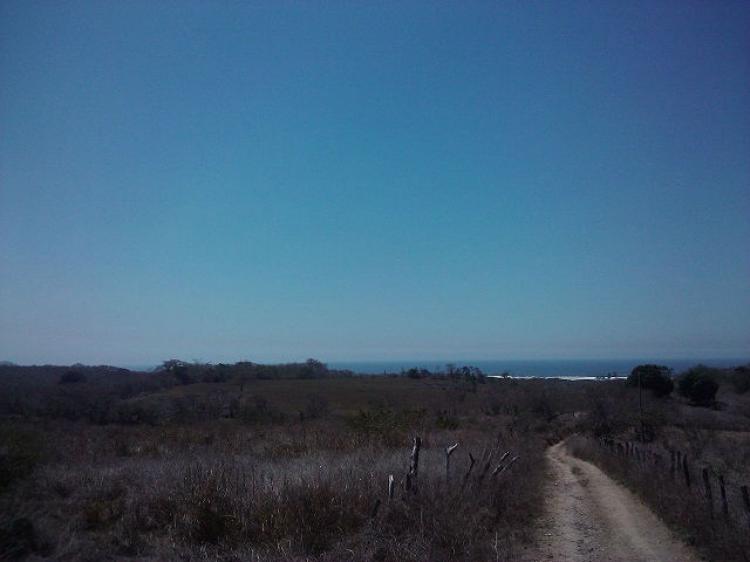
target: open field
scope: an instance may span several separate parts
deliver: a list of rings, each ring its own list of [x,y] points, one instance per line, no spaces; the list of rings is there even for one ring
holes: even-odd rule
[[[621,382],[492,379],[475,372],[362,377],[310,365],[269,371],[253,367],[177,366],[159,373],[143,374],[96,368],[2,368],[0,402],[0,556],[9,560],[505,560],[536,560],[545,552],[536,529],[550,515],[548,448],[566,438],[572,452],[590,461],[631,489],[668,523],[676,535],[708,556],[721,552],[721,560],[743,560],[747,552],[741,498],[732,494],[731,519],[722,516],[718,487],[710,510],[700,494],[700,466],[709,465],[734,485],[749,484],[750,398],[722,382],[714,406],[697,408],[676,394],[663,399],[644,393],[644,423],[652,434],[643,451],[681,450],[690,460],[697,500],[650,485],[653,465],[614,453],[601,443],[608,439],[630,444],[638,441],[638,391]],[[415,436],[422,440],[416,467],[412,455]],[[659,478],[670,479],[669,463],[659,466]],[[448,471],[445,448],[457,443]]]

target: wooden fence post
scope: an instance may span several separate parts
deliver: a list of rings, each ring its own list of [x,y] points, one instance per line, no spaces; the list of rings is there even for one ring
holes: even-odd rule
[[[712,492],[710,482],[708,469],[703,467],[702,474],[705,491],[707,502],[708,500],[709,509],[711,513],[711,517],[713,517],[713,513]]]
[[[469,451],[469,456],[470,462],[469,467],[466,472],[463,479],[462,486],[462,490],[466,485],[467,483],[473,468],[475,464],[476,460],[470,452]]]
[[[372,520],[376,518],[376,517],[381,504],[381,502],[380,498],[378,498],[375,503],[370,515]]]
[[[410,469],[410,473],[415,477],[418,475],[419,455],[421,447],[422,441],[419,436],[415,436],[412,450],[411,455]]]
[[[457,442],[455,445],[449,446],[445,449],[446,461],[446,482],[448,483],[450,480],[450,457],[451,455],[459,445]]]
[[[683,454],[682,457],[682,463],[683,471],[686,485],[690,490],[691,486],[691,483],[689,469],[687,461],[687,455]]]
[[[418,475],[419,457],[422,442],[420,436],[415,436],[412,449],[410,456],[410,463],[409,470],[406,476],[406,490],[414,489],[416,493],[416,480]]]
[[[492,475],[493,476],[497,475],[501,470],[502,466],[502,464],[506,458],[510,455],[510,450],[505,452],[502,456],[499,461],[499,463],[495,469],[493,470]]]
[[[503,466],[501,470],[500,469],[499,474],[501,474],[511,467],[519,458],[518,456],[514,456],[507,464]]]
[[[728,503],[726,493],[724,477],[721,474],[718,476],[719,482],[721,499],[722,503],[722,510],[724,517],[729,517]]]
[[[670,460],[671,458],[670,467],[670,476],[672,480],[674,480],[675,472],[676,460],[677,454],[676,456],[676,451],[672,450],[670,452]]]
[[[494,449],[490,449],[487,455],[486,454],[486,461],[482,470],[479,474],[475,484],[475,486],[479,486],[483,480],[490,468],[492,459],[494,455]],[[485,459],[481,459],[484,461]]]
[[[744,485],[745,486],[741,486],[741,491],[745,512],[748,518],[748,522],[750,523],[750,494],[748,491],[748,486]]]

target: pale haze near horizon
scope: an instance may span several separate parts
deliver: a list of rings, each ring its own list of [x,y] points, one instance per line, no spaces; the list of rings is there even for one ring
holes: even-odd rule
[[[24,363],[154,364],[171,357],[212,361],[321,359],[750,357],[750,4],[746,2],[607,2],[347,5],[343,3],[45,3],[8,1],[0,4],[0,359]]]

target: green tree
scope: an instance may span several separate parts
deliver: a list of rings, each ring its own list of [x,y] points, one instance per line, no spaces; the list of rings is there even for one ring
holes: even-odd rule
[[[87,377],[79,371],[69,370],[62,375],[59,382],[62,384],[81,383],[87,381]]]
[[[736,393],[743,394],[750,390],[750,365],[736,367],[730,379]]]
[[[674,384],[672,378],[672,370],[666,366],[651,364],[638,365],[633,369],[627,379],[627,385],[634,387],[638,387],[640,383],[641,388],[651,390],[655,397],[664,397],[669,395],[674,389]]]
[[[702,406],[706,406],[713,403],[719,386],[715,376],[716,374],[715,370],[703,365],[697,365],[683,374],[679,381],[678,386],[679,392],[693,403]]]

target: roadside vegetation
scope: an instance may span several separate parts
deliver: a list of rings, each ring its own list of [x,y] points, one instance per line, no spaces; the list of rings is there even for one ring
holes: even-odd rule
[[[643,408],[628,411],[608,405],[593,408],[592,427],[569,438],[568,446],[573,454],[596,465],[635,492],[687,542],[697,547],[709,560],[746,561],[750,551],[750,408],[747,392],[750,370],[745,366],[730,370],[720,370],[698,365],[675,377],[664,366],[644,365],[634,369],[626,383],[637,393],[639,375],[644,399]],[[670,396],[672,386],[677,388],[676,396]]]

